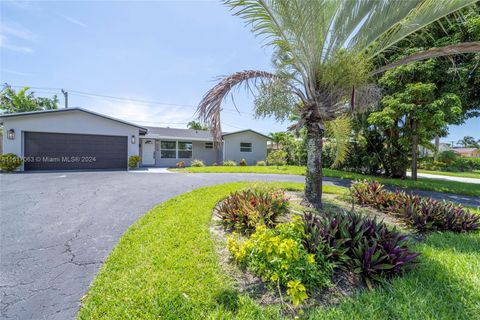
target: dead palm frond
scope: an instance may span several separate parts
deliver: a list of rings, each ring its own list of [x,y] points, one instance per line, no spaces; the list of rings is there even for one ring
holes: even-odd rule
[[[273,81],[281,79],[275,74],[264,71],[246,70],[247,71],[238,72],[224,78],[216,85],[212,89],[207,92],[199,104],[197,111],[198,118],[202,121],[209,124],[209,127],[213,135],[215,145],[218,146],[222,139],[222,135],[220,117],[221,105],[232,89],[237,85],[244,84],[251,90],[251,86],[256,86],[258,81]]]

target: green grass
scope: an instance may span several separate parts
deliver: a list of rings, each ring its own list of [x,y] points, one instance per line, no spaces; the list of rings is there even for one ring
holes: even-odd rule
[[[448,182],[436,179],[420,178],[416,181],[408,179],[400,179],[386,178],[336,170],[324,168],[322,173],[327,177],[349,179],[353,180],[362,179],[379,181],[383,184],[405,188],[434,191],[475,196],[480,196],[480,185],[478,184],[449,181]],[[182,169],[169,169],[178,172],[203,173],[253,173],[276,174],[284,174],[305,175],[305,167],[301,166],[237,166],[233,167],[223,166],[208,166],[206,167],[190,167]]]
[[[215,204],[231,192],[251,185],[251,183],[231,183],[200,189],[178,196],[154,208],[128,229],[99,272],[83,302],[83,306],[77,315],[78,319],[281,319],[280,308],[273,306],[262,308],[244,294],[236,292],[234,280],[222,271],[209,232],[211,212]],[[414,271],[402,278],[396,279],[385,289],[379,289],[369,292],[361,292],[334,307],[308,309],[303,317],[313,319],[479,319],[480,303],[480,234],[463,234],[437,233],[430,235],[424,243],[417,245],[417,249],[422,253],[419,264]],[[304,185],[297,183],[272,183],[272,185],[293,190],[301,190]],[[327,186],[324,191],[333,193],[344,192],[344,188]]]
[[[444,176],[460,177],[471,178],[475,178],[480,179],[480,172],[476,171],[468,172],[451,172],[437,171],[433,171],[429,170],[419,169],[418,172],[421,173]]]

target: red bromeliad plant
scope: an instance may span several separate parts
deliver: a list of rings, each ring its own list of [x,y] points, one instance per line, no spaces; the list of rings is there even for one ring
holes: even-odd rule
[[[480,229],[480,215],[471,213],[466,209],[453,203],[444,201],[438,201],[431,198],[426,198],[413,194],[407,194],[404,192],[392,192],[384,190],[382,185],[377,182],[357,181],[352,184],[351,191],[352,195],[360,204],[370,206],[383,211],[397,214],[409,224],[413,226],[419,231],[436,230],[444,230],[458,232],[463,232]]]
[[[274,227],[278,222],[279,217],[285,215],[288,211],[288,201],[283,191],[268,191],[253,189],[238,191],[233,193],[222,202],[218,206],[216,214],[222,221],[225,227],[232,230],[248,234],[254,231],[257,224],[262,224],[268,227]]]

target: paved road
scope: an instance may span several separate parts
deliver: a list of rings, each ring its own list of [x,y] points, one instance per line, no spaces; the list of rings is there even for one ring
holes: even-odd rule
[[[438,175],[423,173],[418,173],[418,177],[422,177],[427,178],[439,180],[449,181],[453,181],[467,183],[480,184],[480,179],[476,178],[459,177],[442,175]],[[411,176],[411,172],[407,172],[407,176]]]
[[[177,195],[199,187],[233,181],[287,181],[304,182],[304,177],[287,175],[227,174],[142,173],[122,172],[89,172],[59,173],[40,173],[0,175],[0,297],[1,319],[73,319],[79,307],[81,298],[103,262],[118,240],[131,224],[157,204]],[[346,186],[350,181],[328,180],[324,183]],[[480,205],[479,199],[467,198],[462,200]],[[436,193],[434,197],[441,198],[447,195]]]

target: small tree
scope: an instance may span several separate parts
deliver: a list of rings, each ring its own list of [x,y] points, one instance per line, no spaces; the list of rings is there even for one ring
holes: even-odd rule
[[[287,153],[283,150],[275,150],[271,152],[268,155],[266,160],[268,165],[272,165],[281,166],[286,165],[287,161],[286,162]]]
[[[31,88],[27,87],[23,88],[17,92],[13,89],[6,83],[0,93],[0,109],[5,113],[14,113],[27,112],[47,110],[56,109],[58,108],[58,99],[56,95],[51,98],[39,97],[35,97],[34,92],[26,92]]]

